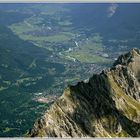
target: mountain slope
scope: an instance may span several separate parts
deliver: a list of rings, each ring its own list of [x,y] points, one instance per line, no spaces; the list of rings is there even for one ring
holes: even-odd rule
[[[46,61],[51,54],[50,52],[42,48],[39,48],[27,41],[22,40],[16,35],[7,27],[4,25],[0,25],[0,135],[1,137],[8,136],[6,137],[13,136],[23,136],[30,127],[31,129],[37,117],[43,112],[43,109],[46,109],[47,104],[40,103],[33,100],[36,92],[41,92],[45,89],[49,88],[53,84],[54,80],[54,75],[51,75],[47,72],[52,69],[55,69],[55,75],[59,76],[60,73],[64,71],[64,67],[62,64]]]
[[[128,3],[117,3],[113,4],[109,3],[97,3],[89,4],[85,3],[83,4],[68,4],[67,7],[71,9],[70,12],[66,13],[69,14],[72,18],[72,22],[75,26],[76,28],[83,27],[91,28],[96,31],[98,31],[105,37],[113,38],[118,38],[122,39],[122,37],[125,38],[132,36],[131,33],[136,34],[138,27],[139,29],[139,24],[140,18],[137,16],[140,11],[140,4]],[[123,33],[122,31],[123,29]]]
[[[65,90],[63,94],[50,108],[42,117],[42,118],[37,120],[35,124],[33,129],[28,134],[33,137],[35,136],[52,137],[136,137],[140,136],[140,87],[139,83],[140,65],[140,52],[138,49],[134,49],[126,54],[120,56],[114,64],[110,70],[103,71],[101,74],[92,76],[87,83],[81,82],[74,86],[70,86]]]

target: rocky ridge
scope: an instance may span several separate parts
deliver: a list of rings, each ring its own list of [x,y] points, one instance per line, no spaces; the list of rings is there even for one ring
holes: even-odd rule
[[[64,91],[63,95],[59,98],[57,100],[43,116],[35,122],[33,129],[29,132],[29,136],[34,137],[139,137],[140,135],[140,50],[134,49],[129,52],[123,55],[121,55],[118,59],[113,65],[111,69],[102,71],[99,75],[93,75],[87,83],[81,82],[74,86],[70,86],[66,89]]]

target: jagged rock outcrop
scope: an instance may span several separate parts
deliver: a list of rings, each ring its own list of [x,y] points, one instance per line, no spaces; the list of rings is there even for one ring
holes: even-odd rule
[[[140,52],[138,49],[134,49],[126,54],[120,56],[114,64],[110,70],[104,70],[101,74],[92,76],[87,83],[81,82],[74,86],[70,86],[65,90],[63,94],[50,108],[40,119],[38,119],[34,125],[34,128],[28,133],[32,137],[38,136],[47,137],[139,137],[140,135]]]

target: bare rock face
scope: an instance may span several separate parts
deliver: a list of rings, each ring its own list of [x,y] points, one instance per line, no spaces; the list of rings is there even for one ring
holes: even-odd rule
[[[126,54],[120,56],[113,66],[110,70],[104,71],[98,75],[94,75],[90,78],[88,83],[80,82],[74,86],[70,86],[65,90],[63,94],[50,108],[41,118],[36,121],[33,128],[28,134],[32,137],[93,137],[140,137],[140,52],[138,49],[134,49]]]

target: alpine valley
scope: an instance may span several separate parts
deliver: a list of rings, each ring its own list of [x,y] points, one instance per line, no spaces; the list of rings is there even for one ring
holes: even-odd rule
[[[30,136],[58,137],[140,137],[140,50],[134,49],[126,54],[120,56],[110,69],[103,71],[99,74],[96,74],[91,77],[88,82],[80,82],[74,86],[70,86],[66,88],[63,94],[50,108],[41,119],[40,119],[35,123],[34,127],[30,132]]]
[[[128,3],[37,3],[0,3],[0,137],[22,137],[24,136],[63,137],[140,137],[140,77],[140,51],[140,4]]]

